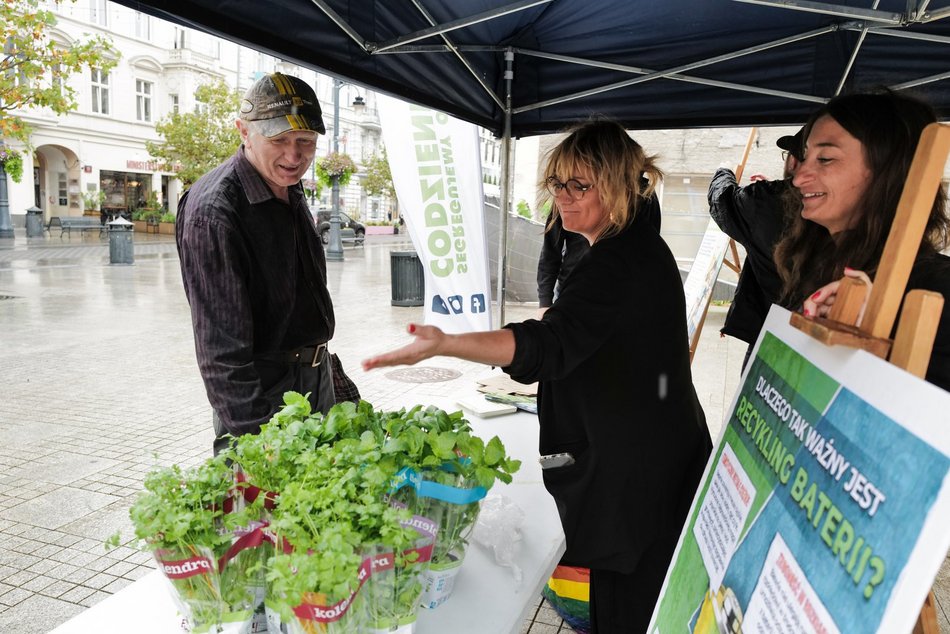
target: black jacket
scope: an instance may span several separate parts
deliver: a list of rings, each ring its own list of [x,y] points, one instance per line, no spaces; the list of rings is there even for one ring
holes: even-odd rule
[[[777,303],[780,296],[781,282],[771,255],[784,230],[783,196],[790,186],[789,181],[761,181],[739,188],[732,170],[720,168],[714,175],[708,190],[709,213],[722,231],[746,249],[747,256],[740,275],[735,295],[721,332],[752,344],[756,339],[772,303]]]
[[[567,543],[565,560],[580,566],[629,573],[636,570],[641,554],[663,536],[678,535],[712,446],[691,379],[683,288],[675,258],[643,213],[619,234],[596,242],[567,279],[556,303],[539,319],[506,325],[515,335],[516,349],[512,364],[504,370],[519,382],[539,381],[540,454],[571,452],[576,461],[573,465],[543,471],[545,485],[557,503]]]

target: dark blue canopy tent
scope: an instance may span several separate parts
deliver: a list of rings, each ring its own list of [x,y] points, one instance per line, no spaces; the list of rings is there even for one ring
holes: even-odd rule
[[[502,209],[509,209],[510,138],[558,131],[593,114],[606,115],[633,129],[790,124],[801,124],[811,111],[838,93],[880,86],[914,91],[935,105],[942,119],[950,118],[950,0],[589,0],[115,0],[134,9],[218,35],[302,65],[453,114],[487,128],[503,138]],[[503,318],[507,214],[501,214],[499,297]]]
[[[556,131],[593,113],[608,115],[633,129],[801,123],[812,109],[838,92],[879,85],[915,90],[937,106],[943,118],[950,116],[950,0],[842,0],[838,3],[797,0],[377,0],[118,0],[121,4],[264,50],[278,57],[454,114],[504,135],[510,83],[510,131],[515,137]]]

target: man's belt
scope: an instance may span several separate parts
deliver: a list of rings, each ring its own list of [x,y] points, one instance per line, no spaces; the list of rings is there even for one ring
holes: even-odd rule
[[[315,346],[303,347],[289,354],[288,361],[294,363],[308,364],[312,367],[317,367],[323,362],[327,346],[326,342]]]

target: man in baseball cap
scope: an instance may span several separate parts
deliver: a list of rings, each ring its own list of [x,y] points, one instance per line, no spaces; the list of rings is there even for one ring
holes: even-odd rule
[[[283,394],[289,390],[308,395],[312,411],[326,413],[335,402],[327,344],[334,332],[335,323],[332,303],[326,285],[326,267],[322,244],[314,228],[301,183],[315,156],[317,136],[325,132],[320,105],[311,87],[301,79],[277,72],[262,77],[245,93],[236,122],[243,143],[231,158],[199,179],[179,201],[176,233],[185,293],[190,304],[198,364],[213,412],[215,453],[227,445],[231,437],[256,432],[283,406]]]
[[[319,103],[312,88],[299,78],[278,73],[263,76],[245,93],[240,110],[240,120],[259,122],[258,131],[264,136],[270,138],[291,130],[310,130],[325,135],[325,128]]]

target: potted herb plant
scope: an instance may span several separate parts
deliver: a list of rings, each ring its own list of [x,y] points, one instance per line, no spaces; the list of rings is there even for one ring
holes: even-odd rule
[[[427,589],[422,601],[423,607],[435,608],[450,596],[456,575],[462,563],[469,538],[478,516],[479,502],[498,479],[509,484],[512,475],[520,468],[520,462],[506,457],[504,446],[498,437],[494,437],[487,443],[471,433],[471,428],[460,412],[449,414],[437,408],[415,408],[391,423],[389,444],[407,452],[407,468],[403,469],[394,484],[394,498],[405,504],[416,515],[427,518],[438,525],[438,533],[426,582]]]
[[[236,548],[235,529],[248,526],[252,521],[251,511],[239,513],[229,512],[229,502],[234,492],[233,470],[222,454],[187,472],[175,466],[153,470],[145,477],[145,491],[139,494],[129,511],[133,526],[142,548],[152,553],[167,581],[180,612],[188,620],[193,632],[221,631],[223,623],[249,621],[258,598],[253,588],[262,586],[262,581],[254,579],[254,557],[239,556],[243,548]],[[229,567],[227,576],[221,573],[225,566]]]

